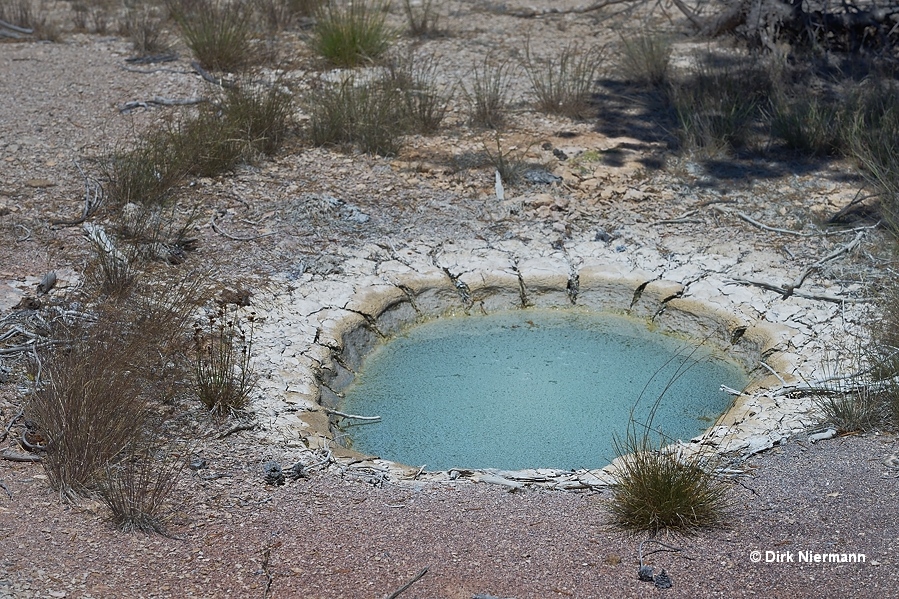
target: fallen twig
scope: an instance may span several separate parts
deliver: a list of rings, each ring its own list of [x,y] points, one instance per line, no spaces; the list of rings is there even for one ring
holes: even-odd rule
[[[632,0],[603,0],[589,5],[566,9],[551,8],[545,9],[523,9],[512,11],[505,11],[501,12],[494,10],[493,12],[521,18],[532,18],[553,15],[582,14],[599,10],[606,7],[630,2]]]
[[[220,87],[226,88],[230,88],[234,87],[234,84],[223,79],[216,78],[207,71],[196,61],[191,61],[190,65],[195,71],[198,74],[205,80]]]
[[[429,568],[425,567],[417,574],[411,579],[401,587],[389,595],[388,595],[386,599],[396,599],[399,595],[405,591],[424,576],[428,572]]]
[[[162,67],[150,69],[143,69],[125,66],[121,66],[120,69],[130,72],[142,74],[154,74],[160,72],[179,74],[191,74],[195,72],[193,70],[175,69],[166,67]]]
[[[266,576],[267,580],[263,595],[263,599],[267,599],[271,593],[271,588],[273,584],[273,577],[269,570],[269,562],[272,545],[269,541],[264,547],[262,551],[262,556],[261,571]]]
[[[11,492],[7,486],[4,481],[0,480],[0,488],[2,488],[8,495],[10,499],[13,499],[13,496]]]
[[[669,224],[692,223],[698,223],[703,222],[698,219],[690,218],[699,211],[696,209],[692,209],[685,212],[680,216],[672,218],[658,220],[652,223],[652,225]]]
[[[84,204],[81,217],[75,220],[69,221],[63,220],[51,221],[51,226],[73,226],[82,224],[95,214],[103,202],[104,196],[102,185],[95,178],[87,176],[77,161],[72,161],[83,178],[85,187]]]
[[[787,385],[787,383],[782,376],[781,376],[770,366],[764,361],[760,361],[760,365],[766,369],[780,381],[782,385]]]
[[[36,349],[40,349],[61,343],[61,341],[48,341],[43,343],[27,343],[15,346],[0,348],[0,355],[9,355],[29,351]]]
[[[215,232],[229,239],[237,241],[250,241],[275,235],[278,233],[276,232],[272,232],[249,237],[240,237],[232,235],[222,230],[217,224],[214,215],[211,220],[211,226]]]
[[[258,423],[255,419],[250,421],[240,421],[221,432],[217,434],[216,438],[220,440],[225,438],[237,432],[252,430]]]
[[[23,229],[25,231],[25,235],[16,239],[16,243],[19,243],[30,240],[32,236],[32,231],[29,229],[23,225],[17,223],[13,226]]]
[[[183,98],[185,99],[173,98],[166,98],[157,96],[145,101],[128,101],[119,108],[120,113],[125,114],[129,114],[139,108],[143,108],[148,109],[154,106],[181,106],[201,104],[207,102],[206,97]]]
[[[172,62],[178,59],[178,55],[175,53],[166,53],[164,54],[158,54],[154,55],[130,57],[125,59],[125,63],[136,64],[144,64],[159,63]]]
[[[835,231],[806,232],[780,228],[766,225],[752,218],[743,212],[735,211],[730,211],[716,205],[712,208],[717,212],[724,215],[733,215],[750,224],[760,229],[772,232],[802,237],[809,237],[828,236],[851,233],[861,231],[877,228],[881,222],[871,225],[850,229]]]
[[[325,446],[326,455],[323,459],[317,462],[305,467],[305,470],[308,471],[321,466],[330,464],[333,460],[334,462],[333,454],[329,447]]]
[[[381,420],[381,416],[365,416],[350,414],[327,408],[324,408],[325,412],[331,415],[334,415],[350,419],[354,419],[366,421],[376,421]]]
[[[11,429],[15,424],[24,414],[24,408],[20,408],[19,412],[13,418],[6,427],[2,437],[0,437],[0,443],[5,441]]]
[[[854,240],[837,249],[807,268],[796,280],[792,285],[785,285],[785,291],[784,300],[795,292],[794,291],[800,287],[808,276],[829,261],[853,250],[858,246],[864,233],[858,232]]]
[[[40,462],[41,458],[40,456],[22,453],[7,449],[0,453],[0,458],[10,461],[17,462]]]
[[[873,301],[873,298],[850,298],[826,294],[821,294],[807,293],[786,288],[760,281],[756,281],[751,279],[736,278],[728,281],[724,284],[736,284],[754,286],[778,293],[785,298],[792,296],[800,297],[806,299],[839,303],[867,303]]]

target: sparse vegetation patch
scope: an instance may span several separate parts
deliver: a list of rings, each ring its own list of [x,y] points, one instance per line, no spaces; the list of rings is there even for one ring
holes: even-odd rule
[[[336,66],[349,67],[372,62],[382,56],[390,47],[394,34],[386,23],[387,3],[378,1],[358,0],[347,2],[340,0],[330,0],[317,14],[317,19],[313,34],[312,43],[317,52]]]

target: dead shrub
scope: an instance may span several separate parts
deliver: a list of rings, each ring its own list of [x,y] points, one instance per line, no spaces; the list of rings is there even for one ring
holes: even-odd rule
[[[115,301],[110,301],[85,314],[62,316],[53,322],[50,346],[38,354],[35,366],[35,390],[25,412],[48,442],[42,462],[50,483],[62,495],[72,498],[95,490],[108,464],[116,464],[129,448],[142,445],[158,419],[156,405],[169,399],[166,393],[173,392],[172,381],[184,378],[171,370],[184,362],[185,325],[195,307],[198,284],[192,279],[152,282],[149,278]]]

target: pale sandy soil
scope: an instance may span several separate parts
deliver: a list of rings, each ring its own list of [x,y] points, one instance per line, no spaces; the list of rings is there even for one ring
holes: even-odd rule
[[[731,527],[668,542],[684,550],[653,554],[647,561],[669,573],[675,586],[663,591],[636,579],[638,538],[624,536],[607,525],[609,493],[507,492],[491,486],[462,483],[427,486],[388,483],[382,487],[323,473],[276,488],[263,484],[260,464],[279,455],[278,444],[259,445],[254,434],[238,433],[222,441],[199,439],[197,449],[213,472],[228,476],[208,481],[186,469],[176,493],[180,505],[170,525],[173,538],[119,533],[98,503],[65,504],[48,486],[40,465],[0,461],[0,527],[0,597],[385,597],[427,566],[429,572],[402,594],[403,599],[493,597],[887,597],[896,595],[898,471],[883,461],[899,451],[894,434],[845,437],[810,445],[802,437],[748,460],[748,474],[731,485]],[[851,200],[859,185],[845,164],[744,162],[734,171],[672,159],[666,169],[654,170],[664,149],[662,132],[635,130],[625,114],[577,123],[530,110],[526,80],[520,72],[512,93],[514,111],[507,141],[531,148],[528,156],[567,178],[557,193],[569,202],[551,209],[524,201],[522,211],[495,205],[492,171],[458,166],[465,153],[481,150],[485,134],[464,127],[464,104],[458,98],[439,137],[413,138],[398,158],[386,159],[308,148],[296,141],[271,160],[216,178],[199,180],[183,197],[200,205],[199,248],[183,267],[215,272],[223,286],[237,281],[261,289],[271,274],[299,268],[324,273],[339,267],[338,248],[396,239],[473,237],[566,239],[570,235],[629,226],[644,233],[638,244],[679,235],[688,250],[701,251],[719,239],[741,237],[749,244],[791,256],[794,269],[825,254],[830,245],[823,239],[778,236],[705,210],[693,222],[657,228],[653,221],[676,217],[710,199],[730,199],[762,221],[786,227],[816,219]],[[60,273],[59,301],[84,267],[89,247],[78,227],[51,227],[50,221],[78,216],[84,184],[72,160],[86,166],[170,114],[170,108],[121,115],[121,104],[154,96],[188,97],[209,92],[183,57],[156,74],[125,71],[128,43],[112,35],[67,34],[60,43],[0,43],[0,317],[6,314],[48,269]],[[615,41],[590,15],[528,20],[485,14],[476,2],[450,2],[444,23],[451,35],[422,44],[444,61],[448,80],[463,76],[487,49],[514,55],[529,34],[536,50],[570,39]],[[372,217],[362,226],[304,206],[302,193],[334,193]],[[14,375],[0,386],[0,422],[4,428],[17,412],[26,391],[21,371],[9,360]],[[609,149],[606,159],[584,170],[552,160],[552,148]],[[800,553],[864,553],[865,564],[796,564]],[[277,233],[250,243],[226,239],[208,224],[212,215],[235,236]],[[860,256],[833,278],[877,270]],[[792,552],[793,562],[764,563],[765,552]],[[547,190],[524,185],[513,193],[526,199]],[[208,417],[193,406],[187,416],[208,429]],[[17,428],[2,447],[17,449]],[[755,549],[763,553],[762,564],[749,559]]]

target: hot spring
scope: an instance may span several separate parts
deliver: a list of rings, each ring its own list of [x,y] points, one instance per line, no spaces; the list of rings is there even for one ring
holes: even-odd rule
[[[411,327],[370,351],[347,390],[340,410],[349,413],[381,417],[379,421],[344,420],[343,432],[354,450],[430,470],[498,468],[512,470],[531,468],[581,469],[603,467],[616,457],[614,437],[623,438],[631,421],[641,435],[646,425],[672,439],[688,439],[701,433],[731,406],[732,397],[719,389],[723,385],[741,390],[748,381],[747,372],[720,352],[697,341],[655,332],[647,321],[588,311],[525,309],[480,316],[443,317]]]

